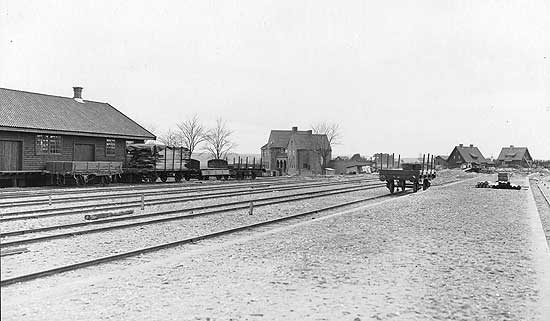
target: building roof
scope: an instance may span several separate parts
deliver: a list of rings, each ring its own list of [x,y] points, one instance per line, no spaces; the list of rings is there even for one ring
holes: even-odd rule
[[[447,155],[437,155],[436,158],[438,158],[438,157],[446,161],[447,161],[449,156]]]
[[[155,139],[155,136],[109,104],[86,100],[78,100],[71,98],[0,88],[0,129],[5,130],[40,132],[47,132],[88,136],[107,136],[117,138],[142,139]]]
[[[530,156],[528,152],[527,147],[517,147],[511,146],[509,147],[503,147],[498,157],[498,161],[522,161],[526,154]]]
[[[295,135],[294,138],[294,142],[296,145],[296,149],[313,149],[317,146],[329,146],[329,144],[327,136],[323,134],[314,134],[310,131],[294,131]],[[267,147],[272,148],[287,148],[289,141],[292,136],[293,132],[292,130],[271,130],[270,135],[268,140]]]
[[[455,147],[459,153],[466,163],[477,163],[479,164],[488,162],[486,160],[477,147],[471,145],[469,146],[457,146]]]

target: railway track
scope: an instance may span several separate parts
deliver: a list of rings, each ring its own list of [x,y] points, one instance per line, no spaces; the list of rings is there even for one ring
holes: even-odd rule
[[[132,208],[142,203],[140,198],[133,200],[123,201],[107,204],[96,204],[69,206],[64,207],[35,209],[23,211],[11,212],[7,212],[0,214],[0,222],[4,222],[20,220],[42,218],[56,216],[70,215],[108,210],[116,210]],[[221,192],[208,193],[200,195],[180,196],[175,196],[144,200],[143,203],[147,206],[169,204],[191,201],[203,200],[224,197],[231,197],[255,194],[277,191],[286,191],[307,188],[313,188],[317,187],[356,184],[361,183],[360,181],[347,181],[347,182],[313,183],[289,185],[280,185],[257,189],[252,190],[250,189],[235,191],[229,193],[225,190]],[[190,194],[196,191],[189,191]]]
[[[537,183],[537,187],[538,187],[543,197],[546,201],[549,206],[550,206],[550,198],[540,185],[540,183]]]
[[[14,231],[1,233],[0,236],[5,239],[0,243],[0,248],[17,246],[49,240],[94,233],[160,223],[222,213],[249,208],[251,200],[246,200],[227,203],[202,206],[181,210],[181,209],[131,216],[126,216],[103,220],[46,227],[34,229]],[[305,192],[293,195],[285,195],[261,198],[253,200],[254,207],[261,207],[284,203],[293,202],[351,192],[381,188],[385,186],[379,183],[371,185],[346,187],[336,189]],[[181,213],[184,212],[190,212],[194,214],[179,215],[143,221],[77,231],[56,234],[13,241],[6,241],[5,238],[28,234],[82,227],[120,222],[168,215]],[[194,213],[192,212],[211,208],[218,209],[206,212]]]
[[[180,186],[180,188],[172,188],[168,190],[161,186],[152,190],[144,191],[135,191],[124,193],[119,190],[114,191],[116,194],[107,195],[103,194],[99,195],[73,196],[50,198],[49,195],[42,199],[25,199],[8,202],[0,202],[0,208],[4,208],[23,207],[56,204],[60,203],[83,202],[96,200],[117,199],[132,197],[138,197],[142,195],[147,196],[166,195],[186,193],[191,193],[199,191],[227,190],[251,187],[253,188],[263,186],[286,185],[294,183],[294,182],[264,182],[252,184],[250,183],[242,184],[215,185],[199,186]]]
[[[259,178],[254,181],[245,182],[241,181],[226,181],[222,182],[218,181],[204,181],[182,182],[181,183],[171,182],[161,183],[155,184],[146,183],[138,185],[114,185],[107,187],[103,187],[99,186],[95,187],[84,187],[62,188],[55,187],[43,189],[33,189],[26,188],[23,190],[0,190],[0,195],[1,199],[32,197],[45,197],[57,195],[79,194],[94,193],[99,193],[112,191],[143,190],[163,188],[169,189],[174,188],[188,187],[205,186],[229,185],[240,184],[255,184],[258,182],[265,183],[281,181],[288,181],[288,177],[262,177],[264,178]]]
[[[17,276],[3,279],[0,282],[0,286],[6,286],[18,283],[25,282],[69,271],[72,271],[105,263],[117,261],[142,254],[149,253],[182,245],[233,234],[243,231],[258,229],[262,227],[275,226],[278,224],[290,222],[306,217],[336,209],[347,207],[370,201],[395,198],[410,193],[406,192],[404,193],[398,193],[394,195],[383,195],[340,203],[317,209],[268,220],[212,232],[156,245],[107,256],[65,265],[40,271]],[[373,206],[379,205],[374,202]]]

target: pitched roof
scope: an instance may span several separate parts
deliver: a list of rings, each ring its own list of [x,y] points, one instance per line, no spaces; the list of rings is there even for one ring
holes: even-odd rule
[[[476,146],[457,146],[454,148],[456,148],[458,152],[467,164],[468,163],[476,163],[480,164],[482,163],[486,163],[487,161]]]
[[[524,157],[526,153],[528,153],[527,147],[503,147],[498,157],[499,162],[500,161],[513,161],[517,160],[519,161],[523,160]]]
[[[267,145],[271,148],[286,148],[292,135],[292,130],[271,130]],[[309,131],[296,131],[297,135],[309,134]]]
[[[438,157],[446,161],[447,161],[449,156],[447,155],[437,155],[436,158],[438,158]]]
[[[0,88],[0,128],[7,130],[39,130],[89,136],[107,136],[136,139],[155,139],[154,135],[107,103],[84,100],[78,101],[72,98],[64,97]]]

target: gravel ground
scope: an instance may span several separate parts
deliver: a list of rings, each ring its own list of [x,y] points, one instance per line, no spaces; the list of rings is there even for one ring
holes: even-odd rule
[[[66,264],[99,257],[186,238],[228,228],[288,215],[297,212],[311,210],[324,207],[333,204],[379,195],[387,194],[386,189],[378,188],[378,189],[354,192],[262,207],[257,207],[252,216],[248,215],[248,210],[241,210],[156,224],[77,236],[34,244],[22,245],[30,250],[26,253],[2,258],[1,276],[4,278]],[[59,232],[53,232],[38,233],[34,236],[53,234]],[[64,230],[64,232],[71,232],[71,230]],[[24,236],[18,238],[26,238],[30,236]],[[18,237],[9,239],[14,241]]]
[[[540,266],[536,264],[528,214],[530,190],[515,191],[472,188],[472,180],[454,185],[444,186],[344,215],[335,215],[267,232],[251,234],[224,242],[206,242],[172,249],[126,261],[115,269],[113,264],[67,273],[65,277],[54,277],[2,289],[2,320],[334,320],[545,320],[540,312]]]
[[[300,189],[282,190],[276,189],[272,189],[263,193],[259,193],[255,194],[238,196],[220,196],[216,198],[201,200],[188,200],[170,204],[150,205],[146,204],[145,208],[142,212],[139,205],[129,208],[134,210],[134,215],[145,214],[178,209],[184,210],[195,207],[200,206],[212,205],[229,202],[248,200],[253,200],[265,197],[289,195],[294,195],[300,192],[317,191],[332,189],[342,188],[347,186],[351,187],[357,184],[342,184],[337,186],[309,187],[304,187]],[[67,215],[11,221],[1,222],[1,229],[3,233],[10,231],[35,228],[66,224],[85,222],[84,216],[90,212]],[[116,210],[99,210],[95,213],[111,212]],[[378,182],[368,182],[365,184],[372,184]]]

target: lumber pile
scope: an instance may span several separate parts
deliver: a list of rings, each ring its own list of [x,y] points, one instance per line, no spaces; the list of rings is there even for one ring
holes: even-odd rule
[[[156,164],[161,156],[159,154],[160,150],[164,149],[164,145],[146,144],[132,144],[132,145],[127,146],[128,157],[127,164],[128,167],[143,169],[151,169],[155,168]]]

